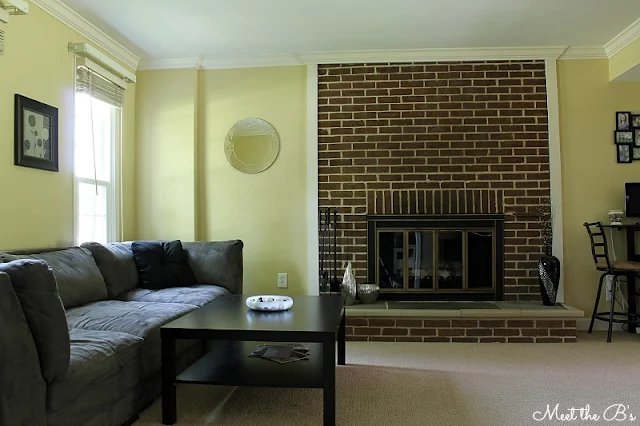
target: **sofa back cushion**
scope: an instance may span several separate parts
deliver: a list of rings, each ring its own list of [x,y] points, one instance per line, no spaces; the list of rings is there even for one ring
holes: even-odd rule
[[[21,259],[36,259],[43,260],[51,266],[58,286],[60,297],[66,309],[82,305],[87,303],[107,299],[107,291],[103,276],[98,268],[90,251],[85,248],[74,247],[66,249],[26,255],[22,255],[1,254],[5,262]]]
[[[226,288],[232,293],[237,294],[242,293],[243,285],[243,242],[239,240],[231,240],[229,241],[203,242],[184,242],[183,246],[188,255],[188,262],[195,274],[197,282],[201,284],[211,284]]]
[[[132,243],[131,247],[140,279],[140,287],[148,289],[161,289],[171,287],[181,287],[190,286],[196,283],[196,278],[187,260],[187,252],[183,250],[182,244],[180,240],[173,241],[136,241]]]
[[[67,372],[70,364],[70,340],[65,313],[51,267],[41,260],[24,259],[0,264],[0,272],[5,272],[9,277],[23,311],[39,356],[40,366],[43,378],[49,383],[64,376]]]
[[[82,247],[88,249],[91,253],[104,279],[106,285],[108,298],[113,299],[127,291],[131,290],[138,286],[139,279],[132,251],[131,252],[130,243],[112,243],[105,245],[95,242],[82,243]]]

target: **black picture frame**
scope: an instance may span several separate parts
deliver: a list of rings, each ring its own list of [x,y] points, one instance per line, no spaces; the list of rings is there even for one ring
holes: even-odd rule
[[[640,147],[632,147],[632,156],[634,161],[636,161],[640,160]]]
[[[631,114],[631,125],[633,129],[640,129],[640,114]]]
[[[634,129],[634,146],[639,147],[640,147],[640,129]]]
[[[616,149],[617,159],[617,163],[633,163],[633,154],[632,149],[633,149],[632,145],[628,144],[618,144]]]
[[[58,109],[52,106],[34,100],[22,95],[15,94],[14,127],[14,164],[18,166],[34,168],[49,171],[58,172]]]
[[[618,130],[614,131],[614,142],[619,145],[622,144],[633,144],[634,142],[634,132],[632,131],[616,131]]]
[[[631,112],[627,111],[620,111],[616,112],[616,130],[620,131],[629,130],[631,129]]]

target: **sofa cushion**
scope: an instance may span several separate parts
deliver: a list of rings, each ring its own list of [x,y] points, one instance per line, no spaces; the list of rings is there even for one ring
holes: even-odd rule
[[[243,283],[243,258],[242,254],[243,246],[243,242],[239,240],[233,240],[229,241],[203,242],[185,242],[183,245],[184,249],[188,254],[188,261],[196,277],[198,283],[210,284],[224,287],[232,293],[237,294],[242,293]]]
[[[25,316],[9,277],[6,273],[0,271],[0,382],[1,386],[0,397],[0,425],[43,425],[47,423],[45,402],[47,387],[40,371],[39,356]]]
[[[77,329],[70,329],[71,353],[69,369],[65,377],[50,384],[47,399],[47,408],[50,413],[58,412],[63,409],[67,412],[67,419],[91,418],[95,412],[101,410],[115,402],[138,385],[140,363],[140,348],[144,340],[131,334]]]
[[[140,278],[140,288],[156,289],[181,286],[188,286],[196,283],[196,278],[187,261],[187,253],[184,251],[180,240],[167,242],[153,241],[136,241],[131,244],[134,259]]]
[[[165,324],[197,308],[196,306],[183,304],[168,303],[127,302],[110,300],[91,303],[83,306],[67,310],[67,319],[69,327],[90,330],[121,332],[144,338],[144,342],[141,352],[142,363],[141,372],[141,377],[145,377],[160,368],[161,363],[160,340],[160,327]],[[192,345],[194,342],[180,341],[185,343],[176,345],[178,352]]]
[[[108,298],[113,299],[126,291],[137,287],[139,279],[138,274],[132,252],[130,248],[130,244],[124,243],[113,243],[105,245],[95,242],[88,242],[80,245],[90,251],[99,269],[103,276],[106,285]]]
[[[176,303],[193,305],[200,307],[221,297],[231,293],[224,288],[212,285],[205,285],[199,284],[188,287],[178,287],[156,290],[143,289],[137,288],[126,292],[118,297],[119,300],[128,301],[132,301],[162,303]]]
[[[104,279],[89,250],[79,247],[27,255],[23,254],[18,255],[2,254],[5,261],[21,259],[42,259],[52,267],[62,301],[65,308],[70,308],[94,301],[107,299],[107,291]]]
[[[70,341],[64,309],[58,291],[51,267],[41,260],[33,260],[26,259],[0,264],[0,271],[8,274],[25,316],[38,352],[42,376],[49,383],[66,374],[70,360]]]

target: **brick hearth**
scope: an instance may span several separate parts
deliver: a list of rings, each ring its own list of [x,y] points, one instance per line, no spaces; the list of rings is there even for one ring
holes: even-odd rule
[[[319,207],[336,207],[340,215],[338,235],[338,262],[351,260],[359,282],[367,279],[367,244],[366,215],[389,210],[394,214],[417,213],[433,214],[474,212],[496,212],[505,215],[505,299],[511,301],[539,300],[536,266],[543,246],[536,214],[538,206],[550,204],[550,194],[545,65],[543,61],[491,61],[388,64],[339,64],[318,66],[319,138]],[[476,338],[466,335],[455,338]]]
[[[354,341],[411,342],[450,342],[473,343],[571,343],[576,342],[576,320],[548,319],[451,319],[393,318],[387,317],[379,318],[347,316],[346,328],[347,340]]]

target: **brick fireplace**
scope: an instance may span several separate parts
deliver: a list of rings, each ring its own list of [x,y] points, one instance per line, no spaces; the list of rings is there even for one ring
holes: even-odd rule
[[[538,259],[543,250],[538,208],[550,204],[549,160],[545,66],[544,61],[482,61],[386,64],[333,64],[318,66],[319,206],[336,208],[339,214],[337,243],[338,264],[351,259],[359,283],[368,279],[368,257],[367,217],[376,214],[408,215],[499,214],[504,216],[504,299],[508,301],[539,300],[536,268]]]

